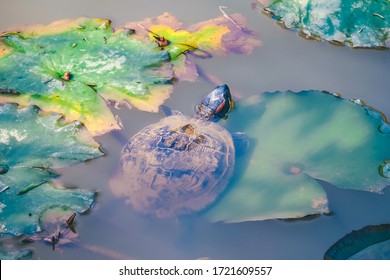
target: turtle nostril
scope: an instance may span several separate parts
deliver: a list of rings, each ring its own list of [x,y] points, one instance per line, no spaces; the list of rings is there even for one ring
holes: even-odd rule
[[[4,175],[4,174],[8,173],[9,169],[10,168],[6,165],[0,165],[0,175]]]

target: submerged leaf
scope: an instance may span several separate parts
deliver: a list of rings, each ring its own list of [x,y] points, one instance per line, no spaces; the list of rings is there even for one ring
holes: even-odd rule
[[[307,37],[336,43],[349,44],[353,47],[390,47],[385,43],[390,37],[390,1],[386,0],[369,1],[359,0],[307,0],[303,1],[297,0],[275,0],[264,10],[271,14],[274,18],[282,22],[287,29],[298,29]]]
[[[28,234],[32,234],[41,230],[39,223],[39,218],[42,212],[49,208],[56,207],[67,207],[78,213],[82,213],[88,210],[91,206],[95,198],[95,193],[89,191],[76,189],[66,189],[49,183],[45,183],[25,194],[21,195],[18,194],[18,187],[10,188],[5,192],[0,195],[1,199],[0,206],[1,210],[0,215],[0,235],[10,234],[15,235]]]
[[[16,248],[12,245],[1,245],[0,248],[0,260],[26,260],[31,259],[33,252],[29,249],[24,249],[20,250]]]
[[[242,54],[250,54],[253,48],[260,45],[260,41],[254,38],[255,33],[251,30],[245,27],[246,23],[245,18],[238,14],[231,15],[231,20],[227,17],[223,16],[196,24],[184,29],[183,24],[170,14],[166,13],[156,18],[146,20],[142,22],[130,23],[126,24],[127,28],[134,29],[141,39],[154,41],[163,49],[169,52],[175,68],[175,77],[183,80],[194,81],[198,75],[196,65],[193,60],[194,57],[207,58],[216,55],[226,55],[231,53]]]
[[[0,105],[0,203],[0,235],[5,234],[19,235],[23,233],[33,233],[38,229],[37,218],[41,211],[54,205],[67,206],[78,212],[82,212],[88,209],[93,201],[94,193],[80,190],[61,190],[46,183],[58,176],[51,168],[62,167],[73,163],[85,161],[102,155],[97,143],[88,135],[85,129],[79,122],[65,123],[61,120],[61,115],[52,113],[43,113],[36,106],[20,107],[15,104]]]
[[[386,260],[390,260],[390,224],[383,224],[381,225],[377,225],[367,226],[359,230],[349,233],[339,240],[328,249],[324,256],[324,259],[333,260],[358,259],[364,259],[377,260],[381,259]]]
[[[52,207],[48,207],[41,212],[39,216],[39,222],[40,232],[22,239],[20,242],[24,244],[29,244],[36,241],[45,243],[51,247],[53,251],[61,252],[61,247],[68,246],[77,247],[78,251],[85,250],[97,254],[109,259],[134,259],[132,258],[107,248],[102,247],[85,243],[85,240],[81,240],[76,230],[76,212],[72,209],[66,206],[53,205]],[[9,244],[3,248],[9,248],[16,252],[16,246],[13,244]],[[0,260],[2,256],[2,248],[0,245]]]
[[[217,203],[204,214],[208,219],[214,221],[235,221],[258,220],[277,218],[296,218],[329,212],[326,194],[316,179],[323,180],[341,188],[379,192],[390,184],[389,176],[383,176],[380,171],[390,158],[390,139],[389,126],[380,113],[358,102],[352,102],[327,93],[316,91],[297,92],[279,92],[263,94],[238,104],[234,117],[228,120],[229,131],[242,130],[250,137],[250,150],[244,157],[246,168],[239,170],[235,180]]]
[[[21,31],[4,33],[0,39],[0,97],[0,102],[10,101],[22,104],[34,104],[47,111],[53,111],[61,113],[71,120],[81,120],[92,134],[96,135],[120,128],[104,100],[108,100],[123,104],[129,103],[137,108],[150,111],[157,111],[158,106],[168,97],[171,91],[171,82],[173,75],[168,62],[170,58],[168,53],[157,48],[151,43],[144,43],[132,37],[133,31],[126,29],[115,32],[110,28],[110,21],[106,20],[81,18],[73,21],[66,20],[54,23],[48,26],[28,27]]]
[[[66,207],[62,206],[60,207],[55,207],[49,208],[42,212],[41,213],[39,219],[40,225],[42,232],[42,239],[46,242],[50,244],[54,250],[59,246],[70,244],[75,244],[78,240],[78,235],[75,231],[74,226],[74,221],[76,214],[73,209]]]

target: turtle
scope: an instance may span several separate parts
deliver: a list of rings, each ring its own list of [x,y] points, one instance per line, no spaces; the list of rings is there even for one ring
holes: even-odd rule
[[[247,142],[246,135],[239,133],[232,134],[216,122],[222,118],[226,118],[235,105],[228,86],[224,84],[217,87],[205,96],[197,106],[193,117],[162,107],[168,116],[163,118],[158,122],[145,127],[133,136],[124,146],[122,150],[118,167],[116,172],[110,181],[110,187],[115,196],[124,196],[137,212],[154,215],[160,218],[167,218],[201,211],[215,201],[218,196],[226,187],[233,173],[235,162],[235,142],[244,148]]]

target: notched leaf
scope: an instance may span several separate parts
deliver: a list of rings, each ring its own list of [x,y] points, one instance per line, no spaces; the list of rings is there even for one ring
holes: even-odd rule
[[[359,230],[353,231],[342,238],[330,247],[324,255],[324,259],[331,260],[361,259],[370,260],[388,260],[390,257],[390,224],[382,224],[380,225],[373,225],[367,226]]]
[[[15,104],[2,104],[0,108],[0,185],[1,189],[0,196],[0,235],[10,235],[30,234],[38,231],[37,217],[46,207],[59,206],[67,206],[78,212],[85,212],[92,204],[95,194],[89,191],[63,189],[48,183],[59,175],[52,169],[96,158],[103,155],[98,145],[89,135],[84,127],[78,122],[65,123],[61,115],[53,113],[44,113],[34,106],[22,107]]]

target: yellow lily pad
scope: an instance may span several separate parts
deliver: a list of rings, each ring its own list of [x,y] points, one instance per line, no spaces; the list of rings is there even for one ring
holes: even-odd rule
[[[188,28],[184,28],[182,23],[175,17],[167,12],[162,15],[155,18],[149,18],[141,22],[133,22],[125,25],[126,28],[130,28],[135,30],[141,40],[156,42],[160,48],[169,52],[174,67],[175,77],[181,80],[194,81],[198,76],[197,66],[194,62],[194,58],[208,58],[215,56],[227,55],[232,53],[249,55],[255,47],[261,45],[261,42],[255,38],[256,33],[252,30],[246,27],[246,19],[237,13],[227,17],[223,16],[189,26]]]
[[[76,20],[65,20],[53,23],[47,26],[35,26],[5,33],[0,37],[0,102],[16,102],[23,105],[36,105],[46,111],[53,111],[61,113],[70,120],[79,120],[84,123],[91,134],[98,135],[119,127],[105,101],[110,101],[122,104],[134,106],[141,110],[156,111],[163,102],[169,95],[172,89],[171,83],[173,76],[168,52],[156,48],[154,44],[142,42],[133,37],[133,31],[126,29],[115,32],[111,29],[109,20],[81,18]]]

